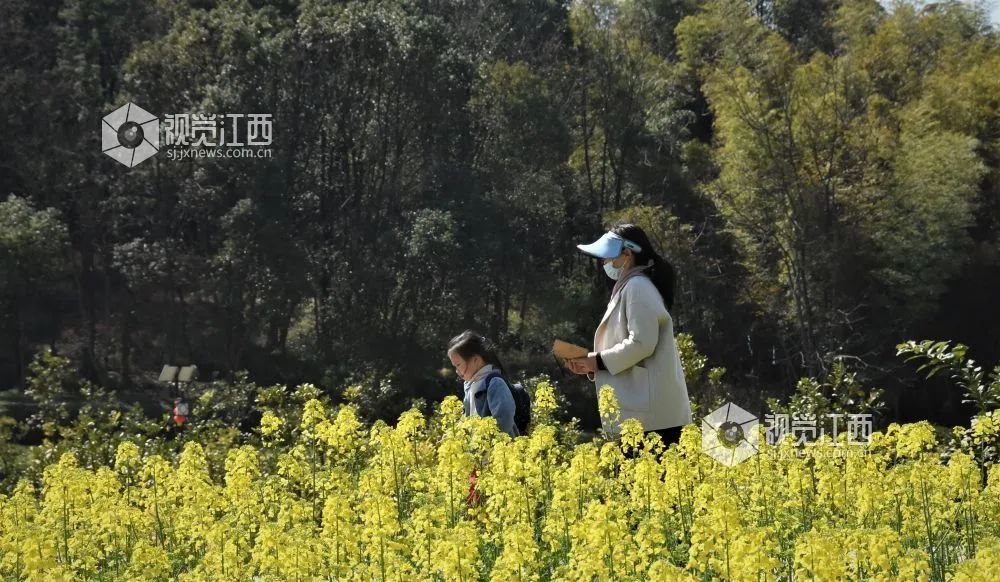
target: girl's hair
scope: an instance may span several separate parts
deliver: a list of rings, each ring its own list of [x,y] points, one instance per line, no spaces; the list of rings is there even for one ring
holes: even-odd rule
[[[471,330],[467,330],[451,339],[449,343],[447,353],[456,353],[464,360],[468,360],[477,355],[481,356],[486,364],[492,364],[501,374],[505,379],[507,376],[505,370],[497,354],[495,345],[487,338]]]
[[[618,224],[612,228],[612,232],[637,244],[642,248],[641,252],[635,253],[635,266],[643,266],[652,263],[650,267],[643,272],[649,277],[661,295],[667,310],[671,312],[673,308],[676,278],[674,268],[670,263],[657,253],[647,235],[639,226],[632,224]]]

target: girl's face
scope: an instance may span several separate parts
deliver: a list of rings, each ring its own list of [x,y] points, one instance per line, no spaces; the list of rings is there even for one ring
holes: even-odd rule
[[[473,377],[485,364],[483,358],[477,354],[468,359],[464,359],[455,352],[449,352],[448,356],[458,375],[465,381],[470,381]]]

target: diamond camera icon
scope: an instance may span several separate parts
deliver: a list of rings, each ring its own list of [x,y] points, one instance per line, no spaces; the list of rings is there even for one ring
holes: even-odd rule
[[[130,102],[102,118],[102,151],[127,167],[133,167],[154,155],[159,149],[159,122],[158,117]]]
[[[759,434],[757,427],[759,423],[756,417],[733,403],[727,403],[702,419],[702,448],[704,452],[726,466],[733,466],[756,454],[758,450]]]

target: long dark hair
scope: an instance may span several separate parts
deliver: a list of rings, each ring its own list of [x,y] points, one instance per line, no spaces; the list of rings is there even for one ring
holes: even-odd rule
[[[667,310],[672,312],[674,303],[676,279],[675,270],[669,262],[657,253],[648,237],[640,226],[625,223],[616,225],[612,228],[612,232],[637,244],[642,248],[641,252],[635,253],[635,266],[643,266],[652,263],[644,272],[652,281],[662,297]]]
[[[501,374],[506,380],[507,374],[497,354],[495,344],[487,338],[471,330],[467,330],[451,339],[448,346],[447,353],[455,353],[460,356],[463,360],[468,360],[477,355],[483,358],[485,363],[493,365]]]

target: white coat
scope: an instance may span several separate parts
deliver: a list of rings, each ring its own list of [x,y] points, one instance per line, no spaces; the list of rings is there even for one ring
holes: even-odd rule
[[[595,386],[598,391],[605,385],[610,385],[614,390],[621,409],[621,421],[631,418],[639,419],[646,431],[682,426],[691,422],[692,418],[689,398],[673,330],[673,322],[656,287],[646,275],[631,277],[611,300],[595,334],[594,351],[599,353],[607,370],[598,370],[594,376]],[[605,424],[604,429],[612,433],[618,433],[618,427]]]

